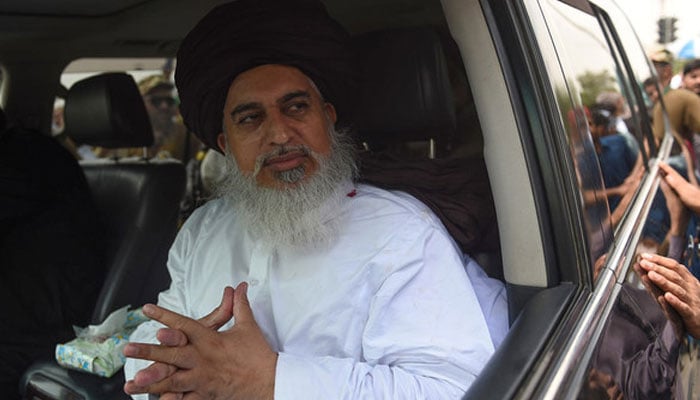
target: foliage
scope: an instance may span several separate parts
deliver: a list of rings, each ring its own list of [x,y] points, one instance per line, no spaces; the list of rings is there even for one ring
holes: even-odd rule
[[[578,80],[581,87],[581,92],[582,102],[584,105],[589,107],[595,104],[597,95],[602,92],[609,91],[619,91],[617,87],[615,78],[606,70],[597,73],[591,71],[587,71],[577,77]]]

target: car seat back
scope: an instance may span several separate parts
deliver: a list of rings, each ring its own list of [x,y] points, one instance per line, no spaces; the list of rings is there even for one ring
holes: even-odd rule
[[[93,314],[93,322],[102,321],[111,311],[128,304],[135,307],[156,300],[157,294],[168,286],[169,278],[166,267],[167,254],[178,228],[179,206],[185,190],[185,169],[179,161],[170,159],[148,159],[135,157],[89,160],[80,161],[98,209],[105,239],[108,274]],[[103,147],[110,149],[147,146],[154,142],[149,118],[136,84],[131,76],[124,73],[108,73],[87,78],[71,87],[66,98],[65,117],[67,134],[77,143]]]

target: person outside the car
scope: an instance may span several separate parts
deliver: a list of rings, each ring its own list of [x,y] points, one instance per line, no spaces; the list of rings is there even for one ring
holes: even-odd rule
[[[179,113],[174,83],[164,75],[159,73],[142,78],[138,83],[139,90],[143,98],[145,107],[148,113],[153,131],[154,142],[147,150],[147,158],[174,158],[186,163],[195,156],[201,144],[194,135],[188,133]],[[99,148],[94,151],[98,157],[127,156],[143,156],[143,149],[139,148],[110,150]]]
[[[700,95],[700,59],[694,59],[685,63],[683,68],[682,83],[682,88],[689,90],[698,95]]]
[[[674,76],[673,67],[674,58],[672,53],[666,49],[661,49],[651,54],[650,58],[656,70],[658,78],[658,82],[662,90],[662,94],[664,94],[671,90],[671,82]]]

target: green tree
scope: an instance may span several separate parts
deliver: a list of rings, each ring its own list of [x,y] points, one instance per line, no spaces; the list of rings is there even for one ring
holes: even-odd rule
[[[605,91],[619,91],[617,87],[615,78],[606,70],[597,73],[595,72],[587,71],[577,77],[578,80],[581,87],[581,92],[582,102],[584,105],[589,107],[595,104],[598,94]]]

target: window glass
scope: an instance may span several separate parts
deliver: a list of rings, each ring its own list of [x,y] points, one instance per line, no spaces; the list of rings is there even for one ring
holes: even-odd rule
[[[604,184],[604,195],[610,211],[609,221],[612,227],[618,226],[627,214],[637,222],[628,232],[614,230],[618,244],[614,250],[595,259],[594,275],[606,275],[617,281],[614,291],[609,291],[610,287],[602,288],[613,296],[609,311],[600,316],[605,323],[599,337],[592,343],[590,360],[587,364],[578,398],[679,398],[690,384],[684,380],[697,372],[697,349],[688,346],[682,323],[674,311],[660,307],[658,288],[643,278],[639,253],[665,253],[671,228],[667,196],[653,186],[645,186],[646,192],[641,192],[641,181],[648,176],[649,155],[656,155],[645,98],[642,93],[644,82],[651,70],[637,39],[621,11],[608,8],[604,11],[594,6],[583,12],[556,1],[547,1],[548,20],[560,30],[557,46],[569,55],[562,61],[567,72],[575,74],[578,86],[571,92],[578,91],[583,107],[587,112],[588,125]],[[621,257],[609,268],[614,271],[602,270],[607,256]],[[580,32],[571,42],[565,32]]]
[[[71,62],[65,69],[61,77],[61,84],[68,89],[76,82],[87,77],[98,74],[113,71],[122,71],[131,74],[137,82],[146,77],[155,74],[162,73],[171,78],[174,66],[172,60],[163,58],[84,58]]]
[[[177,94],[173,80],[175,63],[174,59],[158,58],[94,58],[90,59],[79,59],[67,66],[61,77],[61,84],[66,90],[77,82],[94,75],[109,72],[125,72],[131,75],[138,86],[144,101],[144,105],[149,116],[154,138],[153,145],[146,148],[128,148],[110,149],[78,145],[76,150],[80,158],[85,159],[112,157],[141,156],[163,158],[174,158],[186,163],[198,157],[202,146],[195,136],[188,132],[179,113]],[[55,100],[52,130],[55,135],[61,135],[63,128],[63,113],[64,101],[60,96]]]
[[[616,51],[611,35],[601,26],[593,8],[579,9],[556,0],[547,0],[539,3],[547,21],[562,69],[568,77],[566,88],[555,88],[560,112],[567,117],[566,126],[568,130],[570,149],[581,191],[582,207],[587,230],[594,278],[611,243],[614,230],[618,226],[636,193],[640,180],[645,170],[639,136],[639,112],[640,104],[633,90],[634,80],[624,66],[622,55]]]

